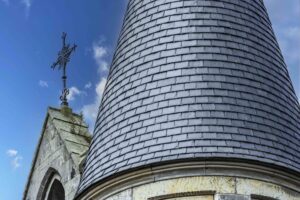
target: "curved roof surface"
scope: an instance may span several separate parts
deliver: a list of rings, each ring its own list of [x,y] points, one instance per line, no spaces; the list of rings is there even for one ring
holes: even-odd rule
[[[299,105],[291,81],[262,0],[130,0],[104,94],[97,121],[93,140],[86,163],[86,167],[80,185],[79,192],[113,174],[136,167],[181,159],[198,158],[236,158],[247,159],[285,167],[300,172],[300,146]]]

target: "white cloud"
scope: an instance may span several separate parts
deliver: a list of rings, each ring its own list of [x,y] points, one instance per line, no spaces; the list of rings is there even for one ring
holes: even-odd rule
[[[47,82],[42,80],[39,81],[39,86],[43,88],[46,88],[44,87],[48,88],[49,86]]]
[[[30,9],[32,5],[32,1],[34,0],[19,0],[18,2],[22,4],[24,6],[26,13],[26,17],[30,16],[29,15]],[[11,0],[0,0],[1,1],[7,5],[8,6],[11,2]]]
[[[11,162],[11,164],[14,170],[15,169],[16,169],[20,167],[21,165],[21,163],[20,163],[23,158],[24,157],[18,156],[14,157],[14,158]]]
[[[102,46],[101,47],[102,41],[103,40],[99,40],[99,41],[94,43],[93,46],[93,55],[94,59],[96,62],[98,66],[98,72],[103,72],[108,71],[108,64],[106,60],[105,59],[108,53],[106,48]]]
[[[21,165],[21,161],[23,158],[22,156],[18,155],[18,151],[14,149],[9,149],[9,151],[8,149],[6,153],[11,159],[11,165],[13,169],[16,169],[20,167]]]
[[[30,9],[32,4],[32,0],[23,0],[21,1],[23,5],[24,5],[26,9]]]
[[[7,5],[9,5],[10,1],[8,0],[0,0]]]
[[[97,84],[96,89],[96,93],[98,97],[102,97],[105,87],[107,80],[106,78],[102,78],[100,82]],[[99,103],[101,99],[97,98],[99,99]]]
[[[92,123],[93,125],[95,121],[98,113],[98,108],[99,108],[102,97],[105,87],[107,80],[106,78],[102,78],[98,84],[97,83],[95,90],[96,92],[96,96],[93,103],[83,106],[82,111],[83,114],[85,118],[89,123],[91,125]],[[91,128],[93,128],[92,126]]]
[[[87,82],[89,83],[85,84],[84,88],[86,89],[90,89],[92,87],[92,83],[91,82]]]
[[[8,151],[6,152],[9,157],[15,157],[18,153],[18,151],[14,149],[8,149],[10,150],[6,150]]]
[[[30,16],[29,15],[32,4],[32,0],[21,0],[21,2],[24,6],[25,7],[26,17]]]
[[[100,76],[101,77],[102,77],[96,85],[95,89],[95,93],[96,93],[94,101],[90,104],[84,105],[81,110],[85,118],[89,124],[90,125],[94,125],[96,118],[97,118],[99,106],[100,106],[103,94],[107,81],[107,80],[103,74],[104,73],[105,75],[108,71],[109,67],[109,65],[107,61],[108,51],[107,47],[103,46],[102,44],[104,40],[102,36],[98,41],[93,43],[92,48],[93,57],[95,61],[98,66],[98,72]],[[85,88],[87,89],[92,87],[92,83],[88,83]],[[93,131],[94,126],[90,126],[90,130]]]
[[[69,88],[69,95],[67,96],[67,100],[70,101],[74,101],[76,97],[77,96],[79,96],[84,93],[78,89],[79,88],[72,86],[74,87]]]

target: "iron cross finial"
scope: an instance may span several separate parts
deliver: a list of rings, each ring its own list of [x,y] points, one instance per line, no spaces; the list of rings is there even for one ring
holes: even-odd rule
[[[66,40],[67,34],[64,32],[63,31],[62,36],[63,46],[66,46]]]
[[[70,45],[71,44],[66,44],[66,40],[67,34],[64,32],[63,31],[62,38],[62,42],[63,46],[61,50],[60,50],[58,54],[58,58],[56,62],[50,67],[53,69],[55,69],[58,65],[58,70],[62,69],[63,70],[63,74],[62,78],[63,82],[63,86],[62,95],[61,94],[60,99],[62,102],[61,104],[65,106],[68,106],[68,102],[67,97],[69,93],[69,89],[67,87],[66,79],[67,81],[66,69],[67,65],[70,60],[70,57],[73,52],[75,52],[77,45],[74,44],[71,48]]]

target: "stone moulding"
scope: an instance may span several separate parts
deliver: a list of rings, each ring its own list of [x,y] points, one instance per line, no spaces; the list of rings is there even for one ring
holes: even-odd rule
[[[47,191],[46,191],[52,183],[53,179],[53,177],[57,176],[60,177],[59,172],[53,168],[50,167],[44,176],[44,177],[41,184],[37,195],[36,200],[42,200],[47,198],[45,198]]]
[[[112,195],[131,188],[155,182],[178,178],[201,176],[219,176],[251,179],[263,181],[274,184],[298,193],[300,192],[300,175],[295,172],[279,169],[271,165],[269,166],[263,166],[259,163],[240,162],[230,161],[194,161],[190,162],[171,163],[158,166],[151,166],[141,169],[132,170],[132,171],[115,176],[110,177],[106,180],[103,180],[93,185],[83,193],[75,197],[75,200],[105,199]]]
[[[196,192],[189,192],[177,193],[173,194],[163,195],[156,197],[148,198],[148,200],[162,200],[174,198],[186,197],[199,196],[210,195],[214,195],[215,193],[215,191],[200,191]]]

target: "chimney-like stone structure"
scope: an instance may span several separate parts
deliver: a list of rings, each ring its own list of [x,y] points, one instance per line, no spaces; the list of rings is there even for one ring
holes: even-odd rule
[[[123,26],[113,60],[95,128],[95,132],[76,199],[97,199],[140,200],[177,199],[262,200],[269,199],[300,200],[300,113],[299,104],[289,76],[288,71],[273,31],[263,0],[129,0]]]

